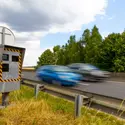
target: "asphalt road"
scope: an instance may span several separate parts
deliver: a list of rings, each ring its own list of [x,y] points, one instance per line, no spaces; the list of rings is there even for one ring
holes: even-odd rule
[[[81,82],[76,86],[72,87],[78,90],[82,90],[88,92],[94,93],[102,95],[116,98],[120,99],[124,99],[125,97],[125,82],[120,82],[110,81],[107,81],[98,83],[88,82]],[[26,78],[32,80],[39,81],[39,80],[36,76],[35,72],[24,72],[23,70],[22,74],[22,78]]]

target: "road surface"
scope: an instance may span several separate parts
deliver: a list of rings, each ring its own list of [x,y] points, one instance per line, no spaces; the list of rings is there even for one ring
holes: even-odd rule
[[[78,90],[82,90],[88,92],[94,93],[106,96],[108,96],[120,99],[124,99],[125,97],[125,83],[123,82],[107,81],[98,83],[88,82],[81,82],[76,86],[72,87]],[[32,71],[28,72],[24,71],[22,73],[22,78],[24,78],[32,80],[39,81],[39,80],[36,76],[35,72],[30,72]]]

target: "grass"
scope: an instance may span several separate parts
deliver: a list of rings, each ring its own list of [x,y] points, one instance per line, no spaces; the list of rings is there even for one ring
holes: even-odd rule
[[[82,109],[82,115],[80,118],[74,119],[74,103],[71,102],[57,97],[55,97],[43,92],[40,92],[37,99],[34,98],[34,90],[31,88],[25,86],[21,86],[21,90],[15,91],[11,93],[10,94],[10,103],[13,104],[4,109],[1,109],[0,112],[0,125],[125,125],[125,121],[122,120],[115,117],[111,115],[109,115],[100,111],[95,110],[84,107]]]

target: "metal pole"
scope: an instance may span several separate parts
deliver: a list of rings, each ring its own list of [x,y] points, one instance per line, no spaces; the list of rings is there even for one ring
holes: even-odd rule
[[[2,27],[2,32],[0,32],[1,35],[2,33],[1,40],[2,41],[1,44],[4,45],[5,43],[5,35],[10,35],[12,34],[6,33],[5,34],[5,29],[7,29],[13,34],[14,38],[15,41],[15,37],[12,31],[6,27],[1,26],[0,27]]]
[[[4,92],[6,93],[2,93],[2,106],[6,106],[9,105],[9,92]]]
[[[75,118],[79,117],[80,115],[81,117],[81,109],[83,102],[83,100],[82,95],[76,95],[75,98]]]
[[[5,43],[5,27],[3,27],[2,32],[2,45],[6,44]]]
[[[5,106],[9,105],[9,92],[3,92],[2,95],[2,106],[3,106],[7,107]],[[5,35],[10,35],[12,34],[5,33],[5,28],[6,27],[2,27],[2,32],[0,32],[0,34],[2,34],[1,39],[1,43],[4,47],[5,41]],[[7,29],[13,33],[12,31],[7,28],[6,29]],[[1,58],[0,60],[2,60]],[[0,25],[0,27],[1,27],[1,26]],[[15,39],[15,36],[14,37]],[[2,56],[1,57],[2,59]]]

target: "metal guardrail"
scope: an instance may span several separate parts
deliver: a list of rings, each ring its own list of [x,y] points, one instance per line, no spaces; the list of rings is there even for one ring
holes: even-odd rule
[[[57,89],[62,88],[60,89],[64,89],[73,93],[74,93],[74,92],[85,96],[88,97],[92,98],[93,96],[93,100],[99,100],[99,103],[103,102],[102,103],[103,106],[104,104],[108,106],[109,103],[109,107],[111,107],[112,103],[117,104],[115,105],[119,105],[114,107],[118,107],[116,108],[119,109],[119,106],[123,100],[121,99],[120,99],[113,97],[99,94],[90,92],[83,90],[82,90],[72,87],[68,88],[70,87],[58,86],[53,84],[51,85],[52,84],[47,84],[44,82],[42,82],[42,85],[43,84],[50,87],[50,86],[56,88]],[[41,81],[30,80],[26,78],[24,78],[22,79],[30,82],[33,82],[39,84],[41,84],[41,82]],[[125,107],[125,104],[123,104],[124,105]],[[108,103],[106,103],[107,101]]]
[[[92,107],[90,108],[95,108],[111,114],[113,114],[117,116],[119,116],[120,113],[122,113],[122,116],[119,117],[125,118],[125,112],[124,114],[125,108],[125,104],[123,103],[122,107],[121,104],[123,100],[118,99],[110,97],[105,97],[105,96],[92,93],[89,93],[77,90],[73,88],[70,88],[61,86],[61,87],[56,85],[52,85],[44,83],[42,82],[41,84],[40,82],[38,83],[35,81],[30,80],[26,79],[23,79],[22,85],[23,84],[30,86],[35,87],[35,85],[40,84],[42,85],[42,91],[48,92],[52,94],[54,93],[55,95],[60,97],[61,94],[61,97],[68,99],[73,101],[75,99],[75,95],[79,94],[82,95],[84,100],[83,101],[83,105],[88,106]]]
[[[60,96],[61,94],[61,97],[64,97],[70,100],[74,100],[75,96],[80,93],[70,91],[66,89],[63,87],[64,88],[57,86],[57,87],[50,85],[46,85],[46,83],[38,84],[33,81],[29,80],[31,81],[25,80],[24,81],[23,79],[22,84],[33,88],[36,88],[36,85],[39,85],[40,87],[40,91],[42,91],[52,93],[55,95],[59,95]],[[83,106],[84,105],[86,105],[90,103],[92,97],[91,96],[89,97],[82,95],[82,96],[84,100]],[[35,90],[36,92],[36,89]]]

